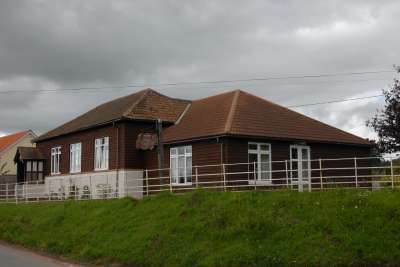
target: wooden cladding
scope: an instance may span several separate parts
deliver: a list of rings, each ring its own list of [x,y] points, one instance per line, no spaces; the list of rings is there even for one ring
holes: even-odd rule
[[[157,151],[156,147],[152,150],[143,150],[135,148],[138,135],[142,133],[155,133],[155,123],[149,122],[126,121],[62,136],[37,143],[38,147],[47,160],[44,169],[45,176],[50,174],[51,147],[61,147],[60,174],[70,174],[70,144],[82,143],[81,152],[81,172],[93,172],[95,168],[94,160],[95,150],[95,140],[104,137],[109,137],[109,170],[122,169],[147,169],[151,170],[158,169]],[[169,144],[164,147],[164,168],[170,169],[170,148],[179,146],[192,145],[192,166],[216,165],[236,163],[249,163],[249,142],[269,144],[270,150],[270,157],[272,162],[290,160],[290,146],[298,143],[291,141],[226,137],[212,138],[199,141],[174,144]],[[312,142],[301,142],[310,147],[310,155],[311,159],[325,158],[366,157],[370,155],[370,148],[365,146],[344,145],[336,144],[327,144]],[[285,169],[284,163],[273,163],[271,169]],[[198,172],[207,172],[206,167],[199,168]],[[232,172],[234,167],[228,167]],[[155,172],[154,177],[160,174]]]

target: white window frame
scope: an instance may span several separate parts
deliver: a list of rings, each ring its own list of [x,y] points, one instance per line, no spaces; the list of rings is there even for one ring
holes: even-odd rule
[[[109,168],[109,137],[107,136],[108,137],[103,137],[95,139],[94,163],[94,170],[97,171],[108,170]]]
[[[79,142],[79,143],[70,144],[70,173],[80,173],[81,171],[81,163],[82,147],[82,143]]]
[[[51,148],[51,175],[55,175],[60,174],[61,153],[61,146],[59,146]]]
[[[250,164],[254,162],[250,162],[250,154],[256,154],[257,156],[257,179],[249,179],[249,184],[253,184],[268,185],[272,184],[272,154],[271,145],[270,143],[256,142],[248,142],[248,146],[247,147],[248,152],[249,172],[250,170]],[[261,179],[261,173],[262,173],[260,165],[261,161],[261,155],[269,155],[269,162],[268,160],[269,167],[268,179]],[[257,149],[249,149],[249,145],[257,145]],[[261,146],[262,146],[264,145],[268,146],[268,150],[261,150]]]
[[[290,175],[292,182],[293,183],[294,183],[293,179],[297,179],[297,180],[296,184],[300,184],[298,182],[299,178],[301,178],[302,182],[299,188],[299,190],[303,191],[303,185],[307,185],[311,186],[310,182],[311,182],[311,147],[306,145],[291,145],[290,148]],[[300,161],[299,154],[301,154],[301,149],[307,149],[307,154],[308,159],[307,166],[307,177],[304,177],[309,180],[309,182],[304,182],[303,171],[303,167],[302,163],[304,160],[302,157]],[[294,172],[293,166],[293,162],[297,162],[297,166],[298,177],[293,177],[293,170]],[[298,155],[297,154],[297,159],[293,159],[293,154],[292,149],[296,147]]]
[[[193,160],[192,153],[192,147],[193,146],[189,145],[187,146],[183,146],[171,147],[170,150],[170,168],[171,184],[174,186],[188,186],[192,185],[193,173],[193,165],[192,166],[192,171],[191,175],[188,175],[187,170],[187,158],[191,157],[191,164],[193,164]],[[180,154],[181,156],[184,155],[184,178],[185,182],[180,184],[179,179],[179,153],[178,155],[179,148],[183,148],[184,150],[184,154]],[[175,169],[176,177],[173,177],[173,169]],[[192,181],[188,181],[188,177],[190,177]],[[174,161],[176,166],[172,166]],[[189,149],[190,147],[190,153],[189,151],[188,153]]]

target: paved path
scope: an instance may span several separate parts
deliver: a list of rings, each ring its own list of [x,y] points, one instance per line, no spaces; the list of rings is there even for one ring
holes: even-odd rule
[[[8,246],[0,243],[0,266],[9,267],[68,267],[66,266],[73,267],[80,267],[77,265],[67,263],[63,263],[51,258],[50,258],[36,254],[27,250]]]

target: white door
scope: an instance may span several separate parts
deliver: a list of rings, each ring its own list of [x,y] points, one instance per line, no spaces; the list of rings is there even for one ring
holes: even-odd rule
[[[291,180],[293,185],[297,185],[300,192],[304,191],[304,187],[308,188],[309,191],[311,191],[311,175],[310,152],[310,147],[308,146],[294,145],[290,147],[290,162]]]

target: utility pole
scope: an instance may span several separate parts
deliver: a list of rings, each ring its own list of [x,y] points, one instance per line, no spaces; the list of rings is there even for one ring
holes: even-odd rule
[[[160,191],[163,184],[163,170],[162,170],[164,167],[164,147],[162,133],[162,120],[160,119],[158,119],[156,124],[157,126],[157,135],[158,143],[157,147],[158,153],[158,165],[159,171],[160,187]]]

